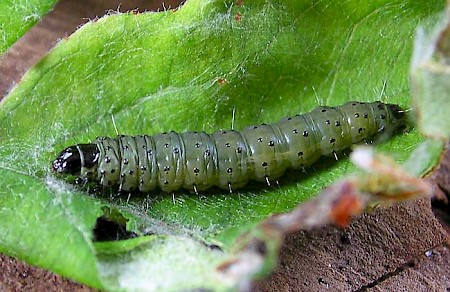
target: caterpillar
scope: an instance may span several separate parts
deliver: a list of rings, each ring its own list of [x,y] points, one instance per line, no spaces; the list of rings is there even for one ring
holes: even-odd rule
[[[52,163],[52,169],[55,173],[74,178],[77,183],[94,182],[103,187],[112,187],[125,192],[137,191],[148,192],[158,188],[168,193],[183,189],[192,190],[196,193],[206,190],[214,186],[230,191],[245,186],[250,180],[270,182],[279,178],[288,169],[299,169],[309,167],[322,155],[334,155],[356,143],[368,142],[380,135],[390,136],[397,132],[406,128],[406,113],[397,105],[378,102],[367,103],[357,102],[351,102],[335,107],[321,106],[308,113],[285,118],[274,124],[264,124],[247,127],[241,131],[219,131],[209,134],[204,132],[164,133],[151,136],[147,135],[133,136],[120,135],[115,138],[99,137],[90,144],[78,144],[64,149]]]

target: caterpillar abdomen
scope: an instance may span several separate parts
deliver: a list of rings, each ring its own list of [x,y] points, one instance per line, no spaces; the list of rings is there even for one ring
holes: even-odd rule
[[[220,131],[210,134],[203,132],[187,132],[179,134],[175,132],[164,133],[155,135],[129,136],[122,135],[115,138],[99,137],[91,144],[79,144],[65,149],[53,163],[53,170],[59,173],[68,173],[76,176],[83,181],[94,181],[104,187],[117,186],[118,190],[147,192],[159,188],[165,192],[171,192],[181,189],[200,191],[216,186],[220,188],[230,190],[242,187],[252,180],[269,182],[278,178],[288,169],[297,169],[310,166],[321,156],[333,154],[348,148],[353,144],[371,140],[381,133],[390,135],[406,125],[405,112],[396,105],[377,102],[369,103],[351,102],[338,107],[319,107],[309,113],[286,118],[274,124],[251,126],[239,131]]]

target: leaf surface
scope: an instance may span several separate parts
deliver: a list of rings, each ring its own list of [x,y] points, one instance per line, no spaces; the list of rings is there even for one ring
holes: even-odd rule
[[[4,0],[0,2],[0,54],[2,54],[15,42],[44,15],[50,11],[57,1],[57,0],[12,0]]]

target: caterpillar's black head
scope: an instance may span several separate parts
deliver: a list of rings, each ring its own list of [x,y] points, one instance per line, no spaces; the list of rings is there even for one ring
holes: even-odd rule
[[[94,144],[80,144],[68,147],[62,151],[52,163],[52,171],[58,174],[61,174],[67,176],[74,176],[82,179],[83,180],[87,180],[93,177],[95,177],[98,164],[99,152],[98,147]]]
[[[76,146],[70,146],[62,151],[52,163],[52,170],[57,173],[66,174],[71,174],[75,175],[81,173],[81,161],[80,154]]]

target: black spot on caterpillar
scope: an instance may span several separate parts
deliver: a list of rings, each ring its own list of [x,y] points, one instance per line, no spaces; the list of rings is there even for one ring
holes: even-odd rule
[[[200,191],[216,186],[230,191],[244,186],[251,180],[268,182],[277,179],[288,169],[298,169],[310,166],[322,155],[332,155],[357,143],[368,142],[381,135],[389,136],[407,127],[406,116],[401,108],[395,104],[350,102],[338,107],[319,107],[308,113],[285,118],[275,124],[251,126],[239,131],[220,131],[210,134],[204,132],[166,133],[154,135],[129,136],[121,135],[115,138],[100,137],[90,144],[80,144],[64,149],[53,162],[52,170],[57,173],[75,177],[78,182],[94,182],[104,187],[115,187],[120,191],[136,191],[147,192],[159,188],[165,192],[171,192],[181,189]]]

